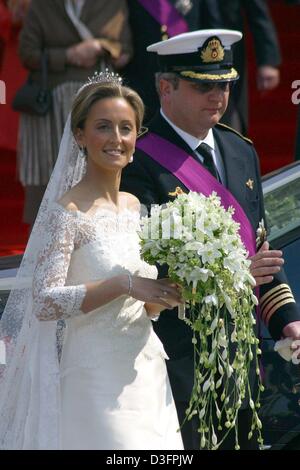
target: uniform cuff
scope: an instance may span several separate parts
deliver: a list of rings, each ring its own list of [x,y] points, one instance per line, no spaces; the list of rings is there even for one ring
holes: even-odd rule
[[[278,309],[275,313],[270,319],[268,326],[270,333],[274,340],[277,340],[281,338],[283,329],[286,325],[292,322],[300,320],[300,314],[298,310],[296,302],[290,302],[278,308]]]

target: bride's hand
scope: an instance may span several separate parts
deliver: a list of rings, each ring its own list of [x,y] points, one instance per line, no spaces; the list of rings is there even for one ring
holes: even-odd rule
[[[136,299],[144,302],[148,304],[157,304],[162,306],[167,309],[172,309],[177,306],[183,302],[181,295],[181,291],[179,286],[168,279],[162,279],[154,280],[146,278],[136,276],[132,276],[132,283],[131,296]]]

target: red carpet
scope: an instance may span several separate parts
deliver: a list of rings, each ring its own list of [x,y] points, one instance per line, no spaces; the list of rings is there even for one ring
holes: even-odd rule
[[[300,64],[299,60],[300,38],[299,28],[300,22],[300,5],[294,6],[286,5],[283,0],[273,0],[269,2],[272,15],[278,34],[282,54],[281,81],[279,86],[273,91],[263,95],[256,90],[255,73],[249,73],[250,89],[250,123],[249,136],[254,142],[261,161],[261,169],[264,174],[292,162],[294,158],[297,107],[291,101],[292,90],[291,85],[294,80],[300,80]],[[253,53],[249,47],[250,58],[249,71],[255,71]]]
[[[283,0],[273,0],[269,2],[271,8],[272,16],[278,32],[282,51],[283,63],[281,70],[281,83],[277,89],[264,95],[257,92],[255,82],[255,67],[251,41],[249,40],[250,121],[249,137],[253,140],[261,160],[261,168],[263,174],[278,168],[293,161],[296,124],[296,106],[292,104],[291,99],[292,90],[291,85],[294,80],[300,80],[299,52],[300,48],[300,35],[299,31],[300,19],[300,6],[287,6]],[[1,222],[0,241],[0,255],[16,254],[22,252],[26,242],[28,230],[26,225],[22,224],[23,191],[20,185],[16,180],[16,160],[15,153],[17,129],[17,115],[10,110],[10,102],[16,88],[24,82],[25,74],[16,57],[16,42],[11,42],[7,50],[5,66],[0,77],[7,85],[7,105],[0,105],[0,176],[1,180],[0,191],[0,218]]]

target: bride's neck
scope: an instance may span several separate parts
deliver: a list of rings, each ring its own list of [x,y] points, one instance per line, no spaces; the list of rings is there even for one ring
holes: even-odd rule
[[[114,172],[92,171],[88,168],[86,174],[83,179],[82,182],[90,195],[96,199],[100,198],[104,198],[108,202],[118,206],[119,200],[119,192],[121,176],[121,172]]]

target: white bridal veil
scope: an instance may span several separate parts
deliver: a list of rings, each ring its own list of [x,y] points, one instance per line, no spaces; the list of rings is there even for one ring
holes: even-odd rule
[[[48,236],[45,229],[52,203],[58,199],[81,179],[85,171],[85,159],[78,155],[78,147],[72,135],[70,125],[71,119],[69,115],[64,131],[56,164],[46,191],[21,264],[0,323],[0,340],[4,341],[6,349],[6,362],[4,366],[0,365],[0,449],[60,449],[59,416],[60,412],[59,399],[60,394],[59,385],[58,351],[60,346],[61,332],[63,328],[63,321],[39,321],[33,314],[32,281],[39,251],[47,244]]]

